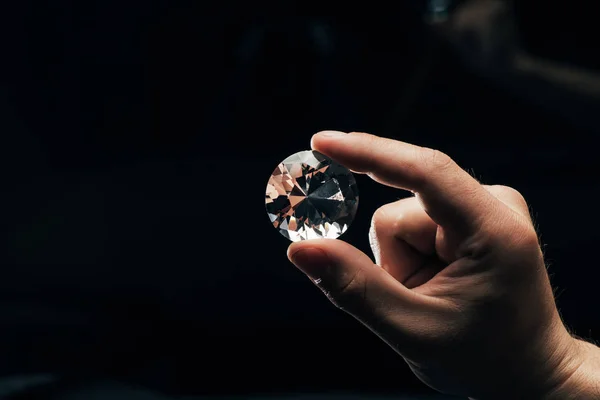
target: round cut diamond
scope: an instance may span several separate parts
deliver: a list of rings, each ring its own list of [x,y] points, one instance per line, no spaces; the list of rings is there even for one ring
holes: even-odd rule
[[[274,227],[278,229],[281,234],[293,242],[310,239],[321,238],[327,238],[336,239],[347,230],[355,216],[358,204],[358,193],[355,178],[349,170],[316,151],[302,151],[288,157],[275,168],[268,182],[266,192],[266,208],[270,219]]]

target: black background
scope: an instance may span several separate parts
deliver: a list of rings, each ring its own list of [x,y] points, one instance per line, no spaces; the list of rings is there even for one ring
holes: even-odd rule
[[[570,328],[583,337],[598,338],[596,279],[598,166],[593,125],[567,120],[472,75],[444,45],[432,38],[408,3],[390,5],[374,2],[354,6],[340,3],[267,3],[168,1],[15,1],[0,6],[1,67],[0,86],[0,164],[2,180],[0,299],[0,373],[4,375],[49,372],[71,379],[115,379],[174,394],[245,394],[257,392],[347,391],[356,392],[428,392],[398,357],[366,329],[336,309],[286,260],[287,241],[270,226],[262,198],[269,173],[287,155],[308,148],[311,134],[324,129],[366,131],[444,150],[483,182],[512,185],[528,198],[542,236],[561,312]],[[523,1],[518,7],[523,43],[534,54],[593,68],[599,66],[593,50],[591,17],[572,2],[569,9]],[[367,232],[372,211],[407,194],[379,186],[361,175],[358,179],[361,196],[358,217],[343,239],[368,252]]]

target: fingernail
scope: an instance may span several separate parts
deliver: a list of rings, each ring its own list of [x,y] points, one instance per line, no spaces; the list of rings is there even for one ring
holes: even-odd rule
[[[325,137],[340,137],[347,136],[347,134],[343,132],[337,131],[320,131],[322,132],[318,132],[317,135]]]
[[[289,255],[290,260],[293,264],[310,278],[315,281],[319,280],[326,274],[330,264],[329,258],[323,250],[316,248],[303,248]]]

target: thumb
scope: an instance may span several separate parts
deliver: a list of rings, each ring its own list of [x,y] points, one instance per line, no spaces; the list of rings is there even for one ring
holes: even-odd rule
[[[340,240],[321,239],[293,243],[288,250],[288,258],[316,284],[337,307],[351,314],[368,325],[370,321],[380,321],[391,313],[395,309],[406,309],[414,306],[419,295],[409,290],[379,266],[373,263],[367,255],[354,247]]]

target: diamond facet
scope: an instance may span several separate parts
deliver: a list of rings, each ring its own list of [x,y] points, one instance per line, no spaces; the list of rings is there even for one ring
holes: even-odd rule
[[[284,236],[293,242],[310,239],[321,238],[327,238],[336,239],[347,230],[354,218],[358,205],[358,192],[355,179],[350,171],[322,154],[315,151],[302,151],[287,158],[276,167],[268,181],[266,192],[266,208],[272,224]]]

